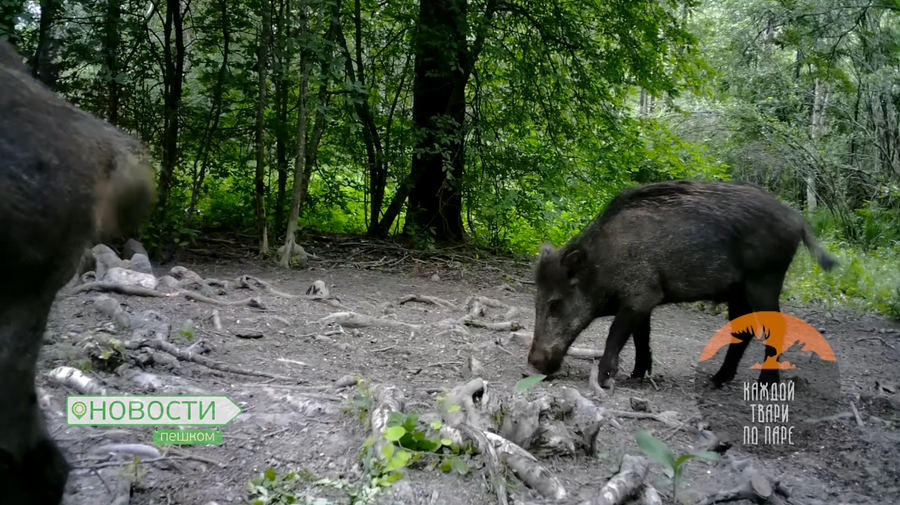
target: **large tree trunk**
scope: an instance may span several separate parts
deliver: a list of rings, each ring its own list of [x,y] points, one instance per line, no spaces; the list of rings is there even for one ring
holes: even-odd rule
[[[267,219],[265,203],[265,186],[264,182],[266,157],[265,152],[265,112],[267,104],[267,62],[270,26],[271,22],[268,0],[262,0],[261,32],[259,46],[258,81],[258,105],[256,123],[256,159],[255,186],[257,229],[259,241],[259,255],[268,254],[267,229]]]
[[[107,89],[107,121],[114,125],[118,125],[119,95],[119,84],[117,77],[121,71],[118,64],[118,55],[120,42],[119,25],[121,17],[121,0],[107,0],[107,8],[104,29],[103,48],[105,55],[106,69],[108,74]]]
[[[421,0],[416,44],[413,121],[424,132],[414,150],[421,152],[440,144],[445,151],[443,156],[413,155],[412,172],[422,171],[422,175],[410,194],[406,222],[406,231],[419,231],[433,228],[438,241],[458,241],[464,238],[462,211],[461,183],[464,169],[465,85],[469,75],[464,71],[467,54],[466,27],[466,0]]]
[[[178,162],[178,143],[180,123],[179,115],[183,89],[185,50],[183,24],[183,15],[180,0],[166,0],[166,17],[163,25],[164,31],[163,60],[164,110],[162,168],[159,185],[159,198],[157,206],[157,222],[161,224],[165,220],[174,172]],[[169,256],[174,255],[174,235],[169,240]]]
[[[417,125],[433,126],[425,130],[425,137],[416,147],[431,149],[438,135],[460,134],[464,121],[457,121],[456,126],[438,131],[433,127],[449,118],[464,118],[465,106],[465,87],[484,44],[487,31],[498,6],[498,0],[488,0],[484,13],[475,32],[475,39],[470,50],[465,51],[465,36],[458,23],[449,20],[452,15],[459,22],[465,21],[465,4],[461,12],[457,5],[465,0],[422,0],[416,50],[413,117]],[[443,170],[443,156],[439,153],[418,152],[414,154],[411,171],[405,181],[401,182],[391,202],[377,226],[376,234],[386,236],[409,197],[410,207],[420,211],[417,219],[427,221],[429,217],[443,219],[441,212],[456,213],[456,229],[462,232],[461,197],[456,200],[457,208],[453,209],[453,193],[444,190],[446,177]],[[459,175],[463,169],[462,137],[456,137],[457,150],[451,158]],[[430,194],[432,190],[439,193],[431,216],[422,206],[423,195]],[[464,52],[462,61],[455,67],[443,57],[452,53],[458,59],[460,50]],[[437,238],[447,238],[446,227],[442,227]],[[443,108],[437,107],[431,99],[443,101]],[[447,39],[452,39],[454,45],[449,47]],[[417,195],[414,202],[413,193]]]
[[[53,62],[54,56],[59,45],[53,33],[53,29],[61,4],[61,0],[40,0],[41,11],[38,41],[35,53],[32,59],[32,72],[35,77],[52,89],[55,89],[58,76],[58,70]]]
[[[283,267],[289,267],[294,244],[301,199],[301,186],[300,182],[305,168],[307,140],[307,106],[309,79],[309,57],[307,48],[303,48],[301,52],[300,65],[300,88],[298,108],[298,125],[294,172],[294,181],[292,195],[292,204],[287,227],[285,245],[278,264]],[[308,30],[307,0],[300,0],[300,38],[305,39]]]

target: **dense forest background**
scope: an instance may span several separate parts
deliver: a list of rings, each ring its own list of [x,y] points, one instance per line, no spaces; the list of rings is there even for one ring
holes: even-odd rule
[[[533,253],[544,239],[563,244],[626,185],[677,178],[740,179],[759,183],[805,213],[842,264],[836,273],[822,273],[802,250],[792,270],[785,297],[819,300],[900,315],[900,0],[613,0],[604,2],[571,0],[0,0],[0,34],[18,46],[36,76],[79,106],[137,135],[151,147],[158,172],[158,204],[141,241],[163,258],[208,228],[254,230],[261,253],[277,248],[300,229],[407,236],[417,248],[464,241],[499,250]]]

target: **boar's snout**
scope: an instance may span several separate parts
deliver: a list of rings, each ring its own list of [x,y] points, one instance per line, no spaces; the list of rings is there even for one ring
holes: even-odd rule
[[[551,349],[542,349],[534,343],[528,355],[527,360],[529,367],[538,372],[545,375],[549,375],[559,370],[563,360],[563,355],[559,355]]]

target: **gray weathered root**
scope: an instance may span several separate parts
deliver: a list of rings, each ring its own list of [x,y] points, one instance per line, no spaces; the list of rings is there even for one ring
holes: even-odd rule
[[[581,505],[623,505],[627,503],[649,505],[653,504],[662,505],[661,499],[657,491],[651,486],[644,483],[649,469],[645,458],[625,454],[618,473],[609,480],[594,498],[581,503]]]
[[[744,500],[763,505],[781,505],[787,503],[801,505],[795,500],[791,499],[790,492],[777,480],[771,478],[756,469],[750,464],[742,465],[740,473],[741,481],[738,485],[731,489],[720,491],[699,501],[696,505],[710,505],[735,501]]]

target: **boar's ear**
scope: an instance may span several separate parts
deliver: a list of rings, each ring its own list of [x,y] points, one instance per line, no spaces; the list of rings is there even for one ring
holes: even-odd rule
[[[540,258],[542,259],[547,257],[554,252],[555,249],[552,243],[548,241],[544,243],[541,247],[540,252]]]
[[[563,254],[560,260],[561,264],[567,271],[568,277],[573,280],[577,277],[577,273],[581,270],[585,259],[585,254],[583,248],[576,246],[569,246]]]

